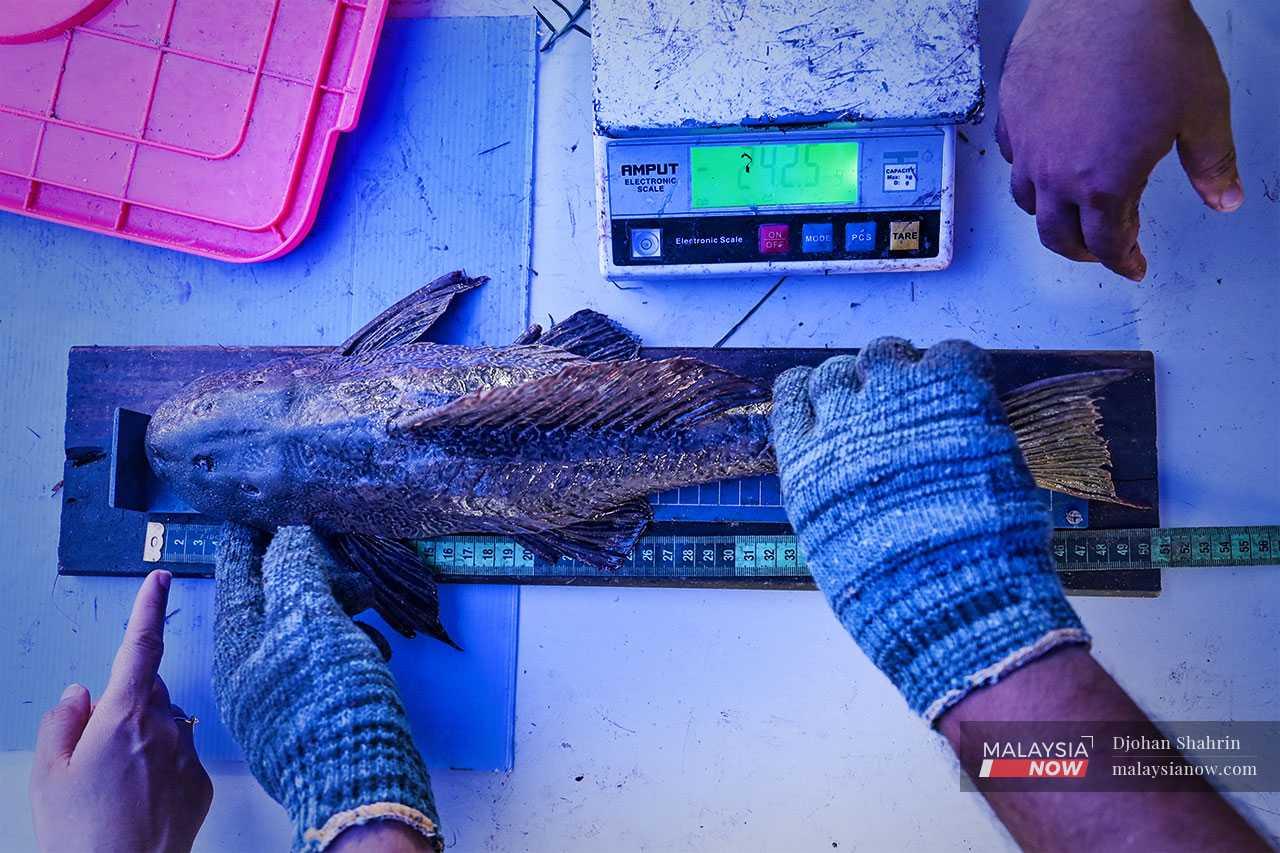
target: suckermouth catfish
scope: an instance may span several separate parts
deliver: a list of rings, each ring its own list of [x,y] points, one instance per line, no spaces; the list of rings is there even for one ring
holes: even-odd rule
[[[675,487],[775,471],[768,426],[769,389],[693,358],[640,359],[637,338],[604,315],[582,310],[544,332],[536,325],[509,346],[475,347],[429,343],[424,337],[455,296],[488,280],[454,271],[390,307],[333,352],[283,357],[251,368],[202,376],[160,407],[149,424],[145,445],[152,469],[201,513],[269,531],[284,525],[311,525],[336,557],[372,580],[376,607],[390,625],[408,637],[421,630],[452,644],[439,618],[435,580],[417,557],[412,540],[458,532],[508,535],[549,561],[567,555],[603,568],[620,565],[652,517],[646,496]],[[1101,371],[1045,380],[1005,395],[1004,405],[1029,465],[1042,487],[1118,503],[1094,393],[1127,372]]]

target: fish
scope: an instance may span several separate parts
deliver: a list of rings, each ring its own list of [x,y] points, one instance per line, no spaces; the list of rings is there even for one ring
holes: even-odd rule
[[[418,557],[416,541],[449,534],[507,535],[549,562],[567,556],[604,569],[619,567],[652,518],[648,496],[674,488],[777,471],[769,429],[770,388],[692,357],[642,359],[639,338],[611,319],[591,310],[582,310],[545,330],[536,325],[505,346],[466,346],[431,342],[430,330],[456,297],[488,281],[456,270],[435,280],[385,310],[333,351],[284,356],[258,365],[200,376],[157,408],[147,427],[145,449],[154,474],[202,514],[268,531],[289,525],[310,525],[337,561],[371,580],[374,607],[392,628],[410,638],[420,631],[457,647],[441,621],[436,578]],[[1031,471],[1041,486],[1090,499],[1129,503],[1116,495],[1097,394],[1129,371],[1104,370],[1042,380],[1004,395],[1002,401]]]

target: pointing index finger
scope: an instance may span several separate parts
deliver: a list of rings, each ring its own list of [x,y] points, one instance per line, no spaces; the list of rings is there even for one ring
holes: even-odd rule
[[[104,691],[104,699],[109,697],[144,704],[149,701],[163,653],[163,635],[166,609],[172,575],[166,570],[156,570],[147,576],[137,594],[121,645],[115,657],[109,681]]]
[[[1141,281],[1147,270],[1147,262],[1138,242],[1139,223],[1136,200],[1130,203],[1095,204],[1080,207],[1080,222],[1086,246],[1107,268],[1134,281]]]

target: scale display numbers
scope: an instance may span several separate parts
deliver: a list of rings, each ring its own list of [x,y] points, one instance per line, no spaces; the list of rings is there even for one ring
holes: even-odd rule
[[[800,205],[856,205],[859,199],[859,143],[851,141],[790,144],[722,145],[697,145],[690,148],[690,207],[695,210]]]

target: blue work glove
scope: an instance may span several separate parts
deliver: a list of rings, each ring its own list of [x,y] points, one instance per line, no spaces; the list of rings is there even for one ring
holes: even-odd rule
[[[396,820],[421,833],[438,851],[443,845],[426,766],[414,745],[396,685],[374,642],[348,617],[334,596],[344,574],[308,527],[282,527],[263,554],[250,528],[228,524],[223,532],[216,568],[214,689],[221,716],[244,751],[251,771],[271,796],[285,807],[295,826],[294,850],[323,851],[343,830],[374,820]]]
[[[975,688],[986,685],[1061,644],[1090,641],[1057,580],[1050,551],[1051,524],[992,385],[992,367],[988,354],[966,342],[948,341],[921,353],[901,339],[881,338],[857,355],[832,358],[817,368],[795,368],[779,376],[774,389],[773,436],[786,508],[811,572],[844,627],[902,693],[911,708],[931,723]]]

